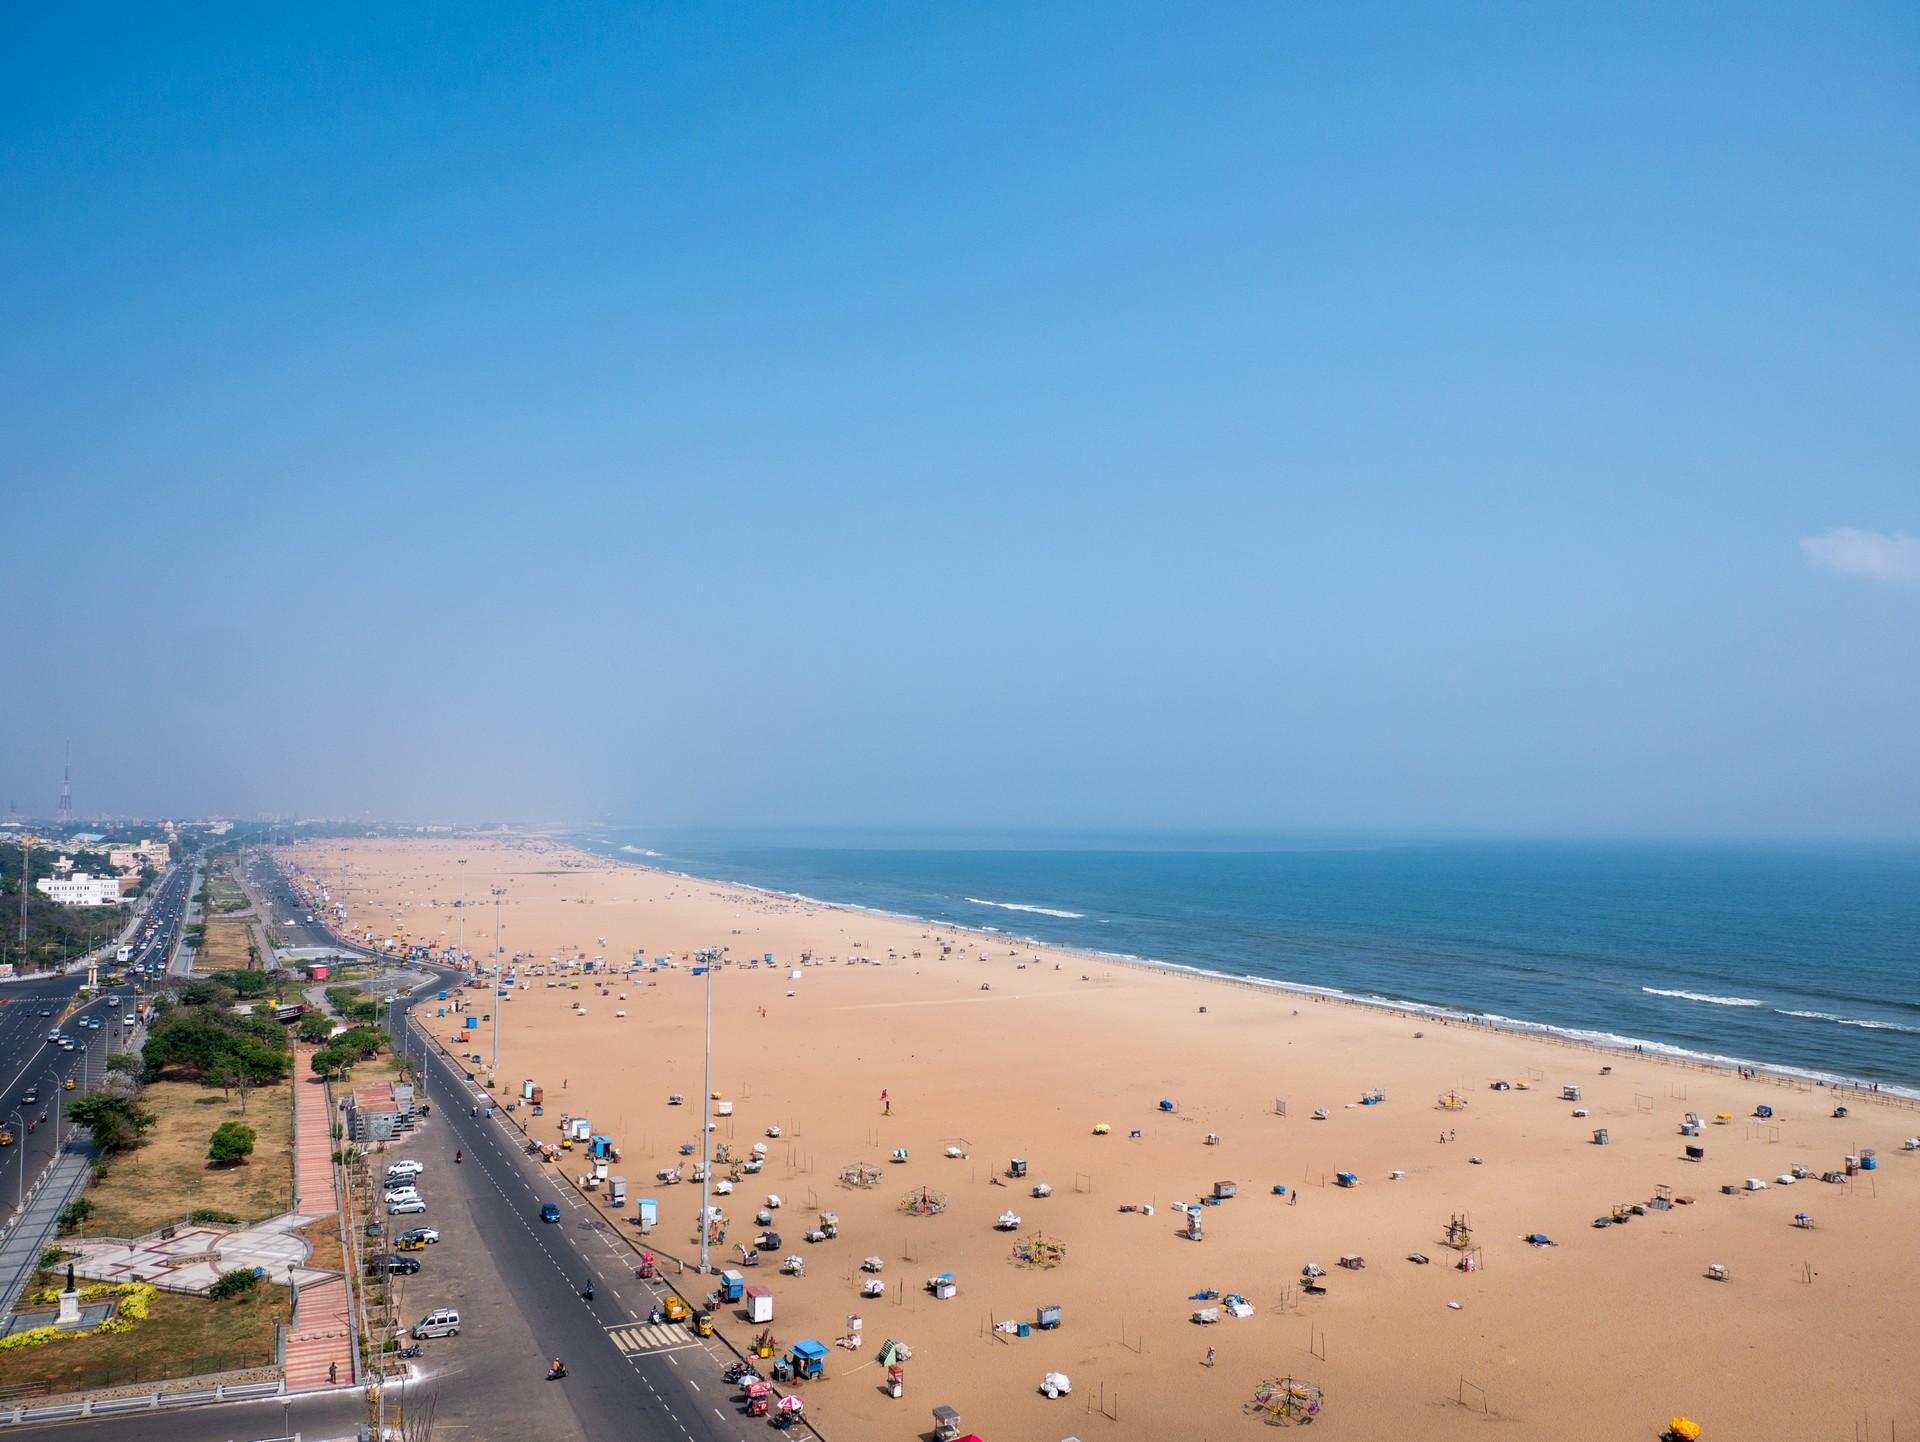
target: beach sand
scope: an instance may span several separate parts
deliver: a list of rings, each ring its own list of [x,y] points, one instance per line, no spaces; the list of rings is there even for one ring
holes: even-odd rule
[[[765,1171],[720,1200],[743,1241],[767,1192],[783,1197],[774,1222],[807,1275],[780,1277],[774,1256],[746,1277],[775,1289],[777,1338],[833,1341],[859,1313],[867,1346],[831,1354],[827,1380],[807,1387],[808,1406],[829,1437],[919,1437],[944,1403],[985,1438],[1201,1438],[1259,1435],[1245,1408],[1261,1379],[1292,1375],[1325,1389],[1318,1437],[1483,1437],[1491,1419],[1566,1439],[1655,1438],[1673,1413],[1692,1415],[1710,1438],[1851,1438],[1860,1419],[1919,1432],[1920,1154],[1901,1150],[1920,1112],[1854,1096],[1842,1121],[1825,1091],[1126,965],[677,877],[523,839],[317,842],[284,853],[292,868],[329,883],[355,929],[451,945],[464,856],[467,949],[485,959],[494,945],[487,886],[504,885],[504,948],[531,958],[676,956],[681,968],[616,981],[627,1000],[530,981],[502,1010],[500,1097],[536,1079],[548,1104],[532,1135],[551,1140],[568,1109],[616,1138],[632,1194],[660,1199],[659,1248],[692,1258],[699,1187],[651,1182],[700,1131],[702,981],[685,968],[696,947],[726,947],[736,963],[772,952],[777,967],[724,966],[714,980],[715,1088],[735,1104],[714,1135],[741,1151],[778,1124]],[[1719,1187],[1804,1166],[1825,1172],[1867,1146],[1881,1165],[1842,1186],[1812,1180],[1732,1197]],[[1174,1201],[1194,1201],[1220,1179],[1237,1183],[1238,1197],[1204,1209],[1205,1241],[1185,1240]],[[875,1350],[889,1336],[911,1344],[904,1401],[885,1397]],[[1695,1201],[1597,1230],[1591,1223],[1618,1203],[1647,1202],[1662,1183]],[[1031,1271],[1009,1260],[1013,1243],[1038,1231],[1068,1248],[1057,1268]],[[1243,1293],[1255,1315],[1201,1327],[1190,1293]],[[1455,1213],[1470,1218],[1478,1270],[1460,1272],[1442,1234]],[[989,1327],[1060,1306],[1060,1330],[1006,1339]],[[1704,1162],[1683,1161],[1679,1121],[1690,1110],[1704,1118]],[[798,1240],[822,1207],[839,1213],[839,1239],[812,1246]],[[858,1264],[881,1255],[888,1296],[862,1300]],[[906,1216],[902,1200],[922,1186],[945,1195],[942,1215]],[[879,1186],[852,1190],[835,1178],[856,1162],[880,1168]],[[1069,1374],[1073,1395],[1050,1402],[1037,1389],[1046,1371]],[[920,1284],[953,1271],[959,1295],[936,1301]],[[1304,1264],[1325,1267],[1325,1296],[1300,1293]],[[996,1182],[1013,1156],[1028,1160],[1026,1182]],[[1008,1208],[1025,1220],[1014,1235],[993,1229]],[[754,1330],[728,1312],[722,1326],[739,1342]],[[831,962],[788,975],[806,950]],[[1587,1118],[1559,1093],[1579,1085]]]

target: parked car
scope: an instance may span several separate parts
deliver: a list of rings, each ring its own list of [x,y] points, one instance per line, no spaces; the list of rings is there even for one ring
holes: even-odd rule
[[[412,1328],[412,1336],[416,1339],[456,1336],[460,1329],[460,1313],[454,1309],[435,1309]]]
[[[389,1204],[387,1210],[390,1216],[421,1214],[427,1210],[425,1201],[416,1197],[411,1199]]]
[[[377,1275],[381,1273],[407,1275],[418,1273],[420,1269],[420,1262],[416,1258],[395,1254],[383,1254],[368,1258],[367,1268],[370,1274]]]

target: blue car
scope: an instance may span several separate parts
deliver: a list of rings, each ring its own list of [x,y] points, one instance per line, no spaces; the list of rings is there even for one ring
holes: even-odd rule
[[[541,1209],[541,1219],[543,1223],[558,1223],[561,1218],[560,1208],[554,1203],[547,1203]]]

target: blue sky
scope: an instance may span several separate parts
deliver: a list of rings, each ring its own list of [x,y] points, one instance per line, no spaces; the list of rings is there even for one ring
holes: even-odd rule
[[[347,812],[691,822],[1912,836],[1920,826],[1920,111],[1920,21],[1912,7],[1054,6],[265,7],[7,10],[0,24],[0,481],[13,616],[8,675],[33,704],[0,709],[0,787],[27,812],[48,810],[71,735],[81,809]]]

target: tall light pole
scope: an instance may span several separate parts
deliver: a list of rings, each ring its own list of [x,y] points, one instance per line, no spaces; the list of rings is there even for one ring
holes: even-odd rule
[[[24,1209],[24,1179],[26,1168],[26,1119],[23,1111],[17,1108],[10,1114],[19,1119],[20,1129],[15,1135],[19,1153],[18,1160],[16,1206],[16,1216]]]
[[[459,893],[457,926],[458,928],[456,948],[464,965],[464,880],[467,858],[459,858],[456,863],[461,869],[459,873]]]
[[[704,1081],[702,1103],[702,1146],[700,1230],[700,1274],[709,1273],[711,1139],[712,1085],[712,992],[713,972],[720,955],[719,949],[707,948],[696,953],[695,960],[702,964],[705,980],[705,1040]]]
[[[496,993],[491,1010],[492,1016],[492,1057],[491,1068],[497,1075],[498,1065],[498,1038],[500,1007],[500,999],[498,995],[502,951],[500,909],[504,888],[496,886],[491,889],[495,900],[496,915],[494,959],[494,972],[489,989]]]

